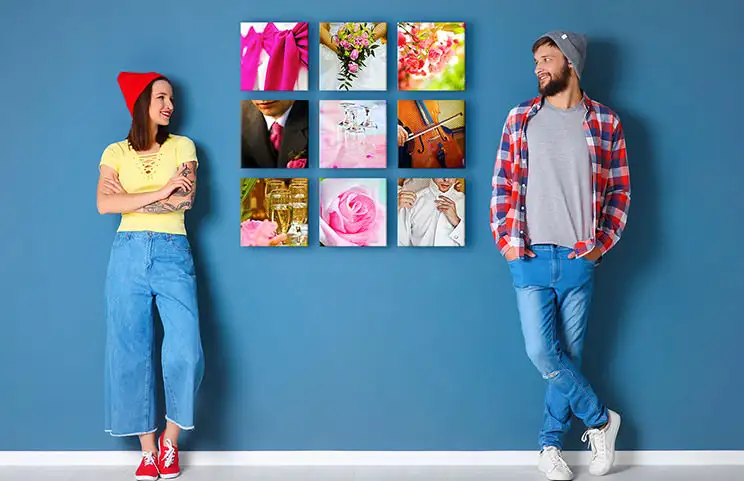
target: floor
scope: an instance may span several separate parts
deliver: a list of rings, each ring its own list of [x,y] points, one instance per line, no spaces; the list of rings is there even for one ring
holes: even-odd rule
[[[240,467],[214,467],[198,466],[184,470],[178,480],[189,481],[384,481],[537,481],[545,479],[532,467],[467,467],[395,468],[389,467],[350,468],[346,467],[318,468],[284,467],[280,468]],[[701,467],[627,467],[619,466],[603,479],[618,481],[744,481],[744,466]],[[133,469],[128,467],[34,468],[23,468],[0,467],[0,481],[105,481],[134,480]],[[576,480],[594,480],[601,479],[590,475],[584,466],[574,469]]]

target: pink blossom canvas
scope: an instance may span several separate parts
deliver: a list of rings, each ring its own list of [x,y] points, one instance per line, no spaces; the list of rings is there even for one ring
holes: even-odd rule
[[[320,156],[319,167],[324,168],[385,168],[387,161],[386,120],[386,104],[385,100],[367,101],[350,101],[327,100],[320,102]]]
[[[319,225],[320,246],[359,247],[385,246],[387,238],[386,199],[386,180],[382,179],[325,178],[320,180],[320,214]]]
[[[417,23],[409,22],[399,22],[397,34],[398,64],[398,90],[451,90],[458,91],[465,90],[465,23],[459,22]]]

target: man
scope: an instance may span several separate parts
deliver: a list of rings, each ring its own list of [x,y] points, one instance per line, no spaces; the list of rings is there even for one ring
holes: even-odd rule
[[[574,476],[561,455],[563,437],[568,430],[572,412],[589,428],[581,439],[589,441],[593,452],[590,468],[592,475],[607,474],[614,463],[615,443],[621,420],[619,415],[603,405],[579,369],[596,265],[618,241],[625,226],[630,198],[630,185],[624,136],[619,117],[608,108],[589,98],[579,86],[587,47],[586,36],[569,32],[549,32],[535,42],[533,52],[540,96],[512,109],[505,123],[495,164],[491,205],[491,227],[498,247],[508,263],[513,279],[527,354],[547,382],[543,428],[539,437],[541,449],[537,468],[552,480],[570,480]]]
[[[405,183],[400,189],[398,195],[398,246],[448,246],[459,247],[465,245],[465,194],[456,190],[457,178],[435,178],[428,181],[426,187],[416,191],[405,189]]]
[[[241,168],[307,168],[308,132],[308,110],[307,101],[281,100],[255,100],[242,102],[242,137]]]

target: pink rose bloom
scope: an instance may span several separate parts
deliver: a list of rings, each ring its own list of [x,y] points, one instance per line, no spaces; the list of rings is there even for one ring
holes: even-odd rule
[[[435,64],[439,63],[443,56],[444,51],[443,53],[442,49],[436,47],[429,50],[428,59],[430,63]]]
[[[365,47],[369,46],[369,41],[365,38],[363,41],[363,46]]]
[[[349,49],[351,46],[351,44],[346,40],[345,39],[342,43],[342,45],[345,49]]]
[[[301,159],[296,159],[288,162],[287,167],[288,168],[304,168],[307,164],[307,159],[305,158],[299,158]]]
[[[321,240],[325,246],[364,246],[384,244],[383,236],[385,224],[385,215],[384,208],[377,203],[365,188],[359,187],[352,187],[331,200],[325,208],[321,207],[320,220]]]
[[[251,220],[247,220],[241,223],[241,246],[270,246],[270,241],[276,237],[276,232],[277,224],[274,222],[266,220],[262,221]]]
[[[358,64],[357,64],[354,62],[350,62],[348,67],[350,72],[353,73],[359,72],[358,71]]]
[[[355,61],[358,59],[359,55],[359,51],[357,49],[353,49],[350,55],[350,58]]]
[[[369,33],[365,31],[364,33],[363,31],[362,37],[365,39],[369,37]]]
[[[354,24],[354,32],[358,32],[360,29],[360,25],[358,24]]]

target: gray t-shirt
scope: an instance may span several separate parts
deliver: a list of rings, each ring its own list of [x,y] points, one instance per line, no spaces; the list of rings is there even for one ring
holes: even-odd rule
[[[590,239],[593,226],[592,201],[592,173],[590,155],[583,126],[586,110],[581,102],[568,110],[558,109],[545,100],[543,107],[529,121],[527,128],[528,156],[529,168],[526,197],[526,219],[529,238],[532,244],[548,243],[573,248],[576,242]]]

